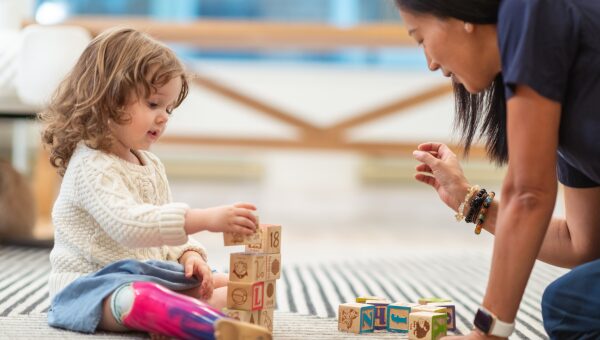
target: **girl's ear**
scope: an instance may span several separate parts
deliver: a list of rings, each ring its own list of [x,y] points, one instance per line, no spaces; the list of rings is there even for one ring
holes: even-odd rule
[[[474,30],[474,25],[471,23],[465,22],[464,24],[464,28],[467,33],[472,33]]]

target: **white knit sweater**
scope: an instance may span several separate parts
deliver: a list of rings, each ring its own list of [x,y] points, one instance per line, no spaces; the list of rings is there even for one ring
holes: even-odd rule
[[[144,165],[137,165],[126,161],[116,156],[92,149],[80,143],[71,158],[62,182],[59,194],[54,206],[52,215],[55,232],[55,244],[50,256],[52,269],[49,279],[49,291],[51,297],[78,277],[94,272],[113,262],[124,259],[177,261],[185,250],[196,250],[206,259],[206,255],[202,245],[188,238],[184,230],[184,216],[189,207],[183,203],[172,203],[171,194],[163,165],[155,155],[146,151],[137,151],[136,154]]]

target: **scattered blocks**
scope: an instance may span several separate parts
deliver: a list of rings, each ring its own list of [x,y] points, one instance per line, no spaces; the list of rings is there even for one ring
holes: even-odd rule
[[[452,302],[433,302],[427,304],[446,308],[447,318],[447,330],[450,331],[456,331],[456,307],[454,303]]]
[[[339,306],[338,331],[356,333],[356,334],[373,332],[375,308],[373,305],[358,303],[344,303]]]
[[[385,330],[387,327],[387,307],[390,303],[389,301],[381,300],[367,300],[366,303],[375,306],[374,325],[374,330]]]
[[[446,313],[418,312],[411,312],[409,315],[409,339],[422,340],[436,340],[446,335],[447,331],[446,324]]]
[[[358,303],[364,303],[368,300],[386,300],[386,299],[382,297],[372,296],[358,296],[360,297],[356,297],[355,302]]]
[[[446,298],[432,297],[428,297],[430,298],[419,298],[418,303],[422,305],[425,305],[429,303],[442,302],[451,302],[451,300]]]
[[[407,333],[409,329],[408,319],[413,307],[418,306],[420,304],[412,303],[392,303],[387,306],[387,318],[386,323],[388,331],[393,332]]]

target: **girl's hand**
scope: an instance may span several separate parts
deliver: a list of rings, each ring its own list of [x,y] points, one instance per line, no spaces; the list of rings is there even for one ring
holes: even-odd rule
[[[416,179],[433,187],[437,192],[442,201],[453,210],[457,211],[459,206],[464,200],[470,186],[466,178],[455,154],[444,144],[431,142],[419,145],[417,150],[413,152],[414,158],[423,163],[417,165],[416,170],[424,173],[419,173],[415,175]]]
[[[201,282],[200,291],[200,296],[202,300],[209,300],[212,296],[214,287],[211,268],[209,267],[200,254],[195,251],[188,250],[180,257],[179,261],[184,267],[184,271],[185,277],[190,278],[194,276]]]
[[[237,233],[249,235],[255,232],[257,227],[258,222],[256,216],[252,213],[257,209],[254,205],[247,203],[238,203],[233,205],[222,206],[205,209],[208,221],[207,230],[215,232],[233,233]]]

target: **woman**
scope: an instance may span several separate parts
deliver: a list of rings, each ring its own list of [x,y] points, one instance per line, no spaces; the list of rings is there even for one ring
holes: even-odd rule
[[[552,339],[600,339],[600,95],[600,1],[582,0],[395,0],[409,33],[423,48],[431,71],[440,70],[454,81],[458,126],[461,130],[467,153],[474,138],[482,137],[492,160],[499,164],[508,164],[508,171],[502,187],[501,202],[489,192],[470,185],[464,176],[455,156],[444,144],[430,143],[420,145],[414,154],[419,162],[417,179],[434,187],[443,201],[457,212],[457,220],[468,214],[468,219],[496,236],[489,280],[485,296],[474,320],[475,330],[465,337],[472,339],[506,338],[512,333],[516,314],[536,258],[551,264],[574,269],[547,287],[542,300],[542,312],[546,331]],[[552,218],[557,193],[557,178],[564,186],[566,218]]]

